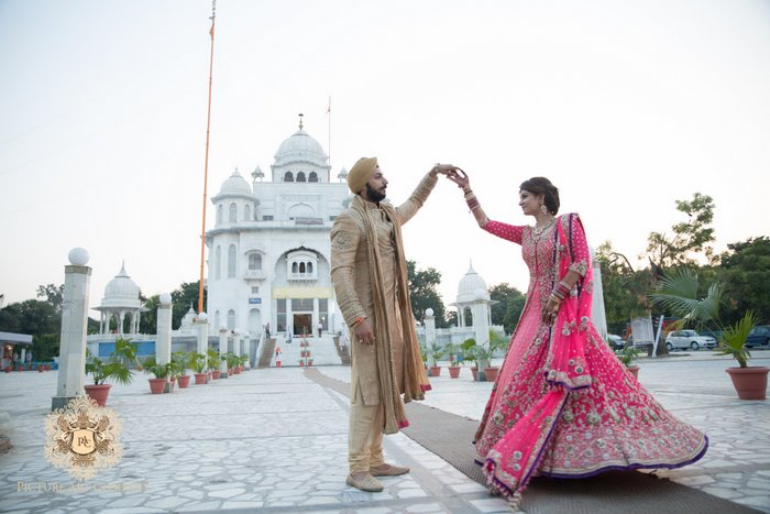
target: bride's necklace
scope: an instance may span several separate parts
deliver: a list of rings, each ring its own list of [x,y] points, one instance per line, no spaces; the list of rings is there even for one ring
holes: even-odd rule
[[[543,233],[549,229],[554,223],[557,218],[553,217],[547,222],[542,225],[536,225],[531,229],[533,238],[535,241],[539,241],[542,237]]]

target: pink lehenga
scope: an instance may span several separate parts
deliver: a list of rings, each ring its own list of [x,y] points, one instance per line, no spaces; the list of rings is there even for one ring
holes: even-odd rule
[[[510,498],[518,498],[532,477],[584,478],[612,469],[675,468],[697,461],[705,454],[709,442],[705,435],[671,415],[643,388],[603,341],[591,321],[593,282],[590,257],[581,221],[576,214],[562,216],[538,238],[531,228],[490,221],[483,229],[497,236],[522,245],[523,257],[530,270],[530,282],[525,306],[475,437],[476,461],[482,466],[489,485]],[[571,270],[577,271],[582,278],[561,305],[556,320],[551,324],[542,322],[542,309],[555,284]]]

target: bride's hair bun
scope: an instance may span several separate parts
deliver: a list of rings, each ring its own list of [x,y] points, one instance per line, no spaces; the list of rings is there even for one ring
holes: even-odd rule
[[[550,213],[554,215],[558,213],[560,205],[559,191],[557,187],[552,184],[550,180],[544,177],[533,177],[523,182],[520,186],[520,190],[525,190],[537,195],[544,194],[544,202]]]

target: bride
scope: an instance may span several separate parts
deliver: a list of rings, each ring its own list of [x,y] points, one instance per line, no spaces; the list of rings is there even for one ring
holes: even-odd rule
[[[591,261],[582,222],[576,213],[557,216],[560,204],[558,189],[545,177],[535,177],[521,183],[518,202],[524,215],[535,217],[535,226],[511,225],[488,219],[471,187],[468,175],[459,169],[447,176],[464,191],[465,200],[480,227],[491,234],[520,245],[530,274],[527,300],[475,437],[476,461],[482,467],[490,488],[503,494],[516,506],[531,477],[584,478],[609,470],[651,468],[675,468],[697,461],[705,454],[708,444],[707,436],[668,413],[633,377],[601,338],[591,321],[593,286]]]

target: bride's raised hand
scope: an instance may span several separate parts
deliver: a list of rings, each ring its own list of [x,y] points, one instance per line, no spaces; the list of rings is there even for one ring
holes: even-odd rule
[[[447,178],[456,184],[460,188],[466,191],[470,189],[470,181],[469,177],[465,171],[458,167],[456,167],[451,172],[447,174]]]

